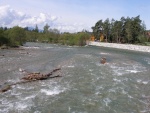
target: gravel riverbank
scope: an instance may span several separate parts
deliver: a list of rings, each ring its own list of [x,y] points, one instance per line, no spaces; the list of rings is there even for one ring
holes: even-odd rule
[[[138,45],[126,44],[120,44],[112,43],[98,42],[94,42],[90,41],[89,40],[88,45],[97,46],[107,47],[121,49],[131,50],[143,52],[149,52],[150,54],[150,46],[142,46]]]

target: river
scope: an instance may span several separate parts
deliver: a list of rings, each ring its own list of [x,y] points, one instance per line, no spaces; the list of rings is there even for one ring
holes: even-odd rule
[[[4,93],[0,93],[0,113],[150,113],[150,53],[138,52],[133,51],[90,46],[80,47],[71,47],[59,45],[50,44],[32,43],[26,43],[24,46],[25,50],[0,50],[0,88],[4,85],[18,82],[26,74],[20,71],[24,70],[28,72],[39,72],[45,74],[51,71],[56,68],[61,68],[61,70],[55,74],[63,76],[56,78],[40,81],[36,81],[24,84],[20,84],[16,85],[10,90]],[[100,64],[100,59],[104,56],[107,60],[107,64]]]

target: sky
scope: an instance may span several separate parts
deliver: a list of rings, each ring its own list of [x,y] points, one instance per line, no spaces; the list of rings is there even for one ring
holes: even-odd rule
[[[10,27],[17,26],[17,25],[21,27],[31,27],[35,28],[36,24],[37,25],[39,29],[43,29],[43,27],[47,24],[53,29],[57,29],[61,32],[78,32],[84,30],[92,31],[91,27],[95,25],[96,22],[102,19],[103,21],[107,19],[108,17],[111,21],[112,18],[119,21],[122,16],[127,17],[135,17],[139,15],[140,15],[140,19],[146,24],[146,27],[149,31],[150,27],[150,14],[149,16],[150,8],[150,0],[0,0],[0,26],[5,27]]]

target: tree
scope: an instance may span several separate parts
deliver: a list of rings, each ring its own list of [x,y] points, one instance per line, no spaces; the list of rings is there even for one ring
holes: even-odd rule
[[[125,17],[121,17],[120,22],[121,20],[122,26],[122,34],[121,32],[122,42],[125,43],[126,43],[126,39],[125,35],[126,35],[125,29],[125,25],[126,19]]]
[[[144,20],[141,24],[141,32],[138,36],[138,41],[139,43],[143,43],[148,42],[149,37],[148,36],[146,30],[146,26],[144,22]]]
[[[86,40],[89,39],[90,36],[89,35],[87,32],[82,32],[77,34],[78,38],[78,43],[77,41],[78,44],[76,45],[82,46],[86,45]]]
[[[100,36],[103,32],[103,22],[104,21],[100,20],[94,25],[96,26],[92,27],[94,37],[98,40],[99,40]]]
[[[25,31],[29,31],[29,28],[27,27],[24,28]]]
[[[108,18],[104,21],[103,26],[103,30],[104,28],[103,32],[106,38],[106,42],[107,42],[109,37],[110,37],[110,23]]]
[[[133,38],[132,43],[134,43],[138,41],[138,37],[141,33],[142,28],[141,23],[143,21],[140,20],[140,16],[138,16],[133,18],[132,19],[132,26],[133,34]]]
[[[36,23],[35,30],[34,31],[38,33],[39,31],[37,24]]]
[[[121,17],[121,19],[120,20],[116,20],[112,19],[109,23],[109,19],[106,19],[103,23],[103,20],[99,20],[98,23],[97,21],[94,27],[92,27],[94,37],[97,39],[99,39],[100,36],[104,35],[106,39],[106,41],[108,40],[109,42],[126,43],[126,42],[129,43],[135,43],[139,42],[139,39],[145,41],[144,36],[146,39],[145,33],[146,35],[145,29],[146,31],[146,26],[144,25],[140,19],[140,16],[135,16],[137,17],[128,18],[130,17],[124,18],[126,17]],[[147,40],[149,39],[148,37]],[[143,38],[140,38],[141,37]]]
[[[3,44],[7,45],[9,42],[9,41],[4,35],[4,30],[1,26],[0,31],[0,46],[5,45]]]
[[[118,44],[119,43],[121,42],[121,38],[122,28],[122,22],[120,21],[115,21],[114,24],[113,29],[114,29],[112,33],[115,38],[115,40]]]
[[[49,31],[49,27],[51,27],[47,24],[46,24],[43,29],[44,29],[43,33],[48,33]]]
[[[114,26],[115,20],[113,19],[111,19],[110,26],[110,42],[113,42],[114,40],[114,36],[115,38],[114,33],[115,31]]]
[[[10,41],[10,45],[13,46],[19,46],[24,44],[26,40],[26,34],[24,29],[20,27],[16,26],[11,29],[7,30],[7,34],[8,38]]]
[[[134,17],[130,18],[128,17],[126,18],[125,27],[125,35],[128,43],[133,43],[138,42],[138,37],[141,33],[142,28],[141,23],[140,16],[136,16],[138,17]]]

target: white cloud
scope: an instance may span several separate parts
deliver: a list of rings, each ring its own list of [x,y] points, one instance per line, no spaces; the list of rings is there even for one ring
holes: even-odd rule
[[[26,15],[18,11],[18,12],[12,9],[11,9],[9,5],[5,5],[7,6],[1,6],[0,9],[0,24],[3,26],[11,26],[11,24],[14,24],[14,21],[20,21],[24,18],[25,18]]]
[[[0,6],[0,22],[1,26],[13,27],[14,26],[18,25],[23,27],[28,26],[34,26],[35,28],[36,23],[39,27],[43,27],[46,23],[51,24],[56,20],[57,20],[57,17],[56,16],[52,16],[48,14],[40,13],[39,15],[35,16],[28,15],[22,12],[14,10],[15,9],[10,9],[12,8],[8,5],[4,6]]]
[[[77,32],[82,30],[86,28],[88,28],[85,24],[81,23],[65,23],[61,20],[64,18],[60,18],[56,16],[45,13],[40,13],[37,15],[30,15],[13,9],[8,5],[4,5],[6,6],[0,6],[0,25],[4,27],[12,27],[17,25],[23,27],[35,27],[36,23],[40,29],[43,29],[43,26],[47,23],[49,24],[51,28],[55,28],[61,31],[62,32]]]
[[[18,25],[25,26],[35,26],[36,23],[41,29],[47,22],[51,27],[51,24],[52,26],[55,20],[56,22],[57,18],[56,16],[51,16],[48,14],[41,13],[37,16],[32,16],[34,17],[30,16],[29,16],[20,21],[21,23]]]
[[[55,25],[55,29],[56,27],[59,31],[66,32],[73,32],[71,33],[76,32],[78,32],[83,30],[84,28],[84,31],[86,27],[86,30],[90,30],[91,27],[86,26],[86,24],[82,23],[75,23],[71,24],[67,23],[57,23],[57,25]]]

